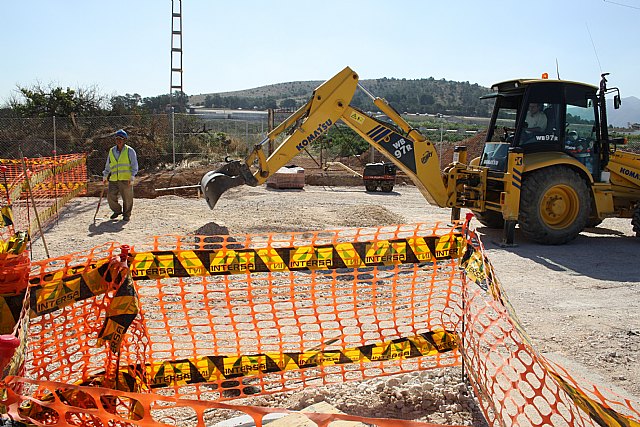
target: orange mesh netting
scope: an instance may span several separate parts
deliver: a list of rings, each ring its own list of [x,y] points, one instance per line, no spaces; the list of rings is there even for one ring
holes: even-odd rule
[[[203,427],[206,410],[226,408],[223,401],[250,395],[279,392],[418,370],[458,366],[462,362],[490,426],[595,425],[638,425],[638,404],[624,400],[610,392],[577,380],[559,366],[551,364],[535,352],[507,302],[480,243],[472,231],[444,225],[417,224],[374,228],[242,236],[163,236],[130,249],[111,243],[84,253],[33,263],[29,289],[30,325],[25,377],[9,377],[5,404],[12,416],[48,421],[48,425],[117,425],[140,426],[164,425],[168,410],[174,423],[187,413]],[[378,425],[428,425],[397,420],[374,420],[335,414],[308,415],[320,426],[337,419],[359,420]],[[232,405],[232,409],[250,414],[258,425],[264,415],[277,409]],[[21,384],[30,393],[18,391]]]
[[[12,375],[23,375],[24,360],[27,353],[27,331],[29,320],[29,278],[31,261],[27,250],[28,240],[28,234],[24,232],[13,233],[11,209],[5,211],[3,207],[3,219],[0,228],[3,237],[0,241],[0,378]],[[19,385],[16,388],[17,392],[21,389]]]
[[[16,230],[31,230],[33,236],[39,232],[36,213],[42,226],[57,215],[60,208],[73,198],[86,192],[87,179],[86,154],[70,154],[20,160],[10,159],[0,159],[0,166],[2,170],[0,174],[0,197],[3,206],[12,204],[13,216],[13,224]]]
[[[465,328],[463,334],[463,357],[474,388],[489,424],[504,426],[577,426],[591,425],[618,426],[640,426],[640,405],[603,388],[591,384],[580,378],[573,378],[567,370],[538,354],[521,325],[502,288],[485,253],[479,238],[469,230],[468,249],[462,262],[471,284],[465,289]]]
[[[460,296],[459,284],[452,278],[459,275],[449,250],[452,230],[424,229],[430,248],[412,226],[405,231],[396,230],[385,236],[379,229],[261,236],[207,238],[160,237],[150,245],[134,247],[130,263],[132,276],[135,280],[140,307],[138,320],[134,325],[142,336],[127,336],[120,355],[122,365],[137,366],[147,361],[147,387],[173,387],[177,396],[203,397],[218,400],[255,392],[271,392],[302,388],[310,382],[317,384],[416,370],[419,366],[447,366],[459,364],[457,353],[444,353],[435,357],[371,361],[359,369],[341,364],[337,351],[411,336],[428,350],[429,342],[418,334],[451,330],[459,320],[460,313],[446,308],[460,305],[449,300]],[[114,284],[96,283],[88,277],[106,267],[114,247],[104,247],[72,260],[33,263],[39,274],[32,281],[32,307],[41,317],[33,320],[31,336],[35,343],[45,339],[56,319],[64,316],[56,335],[70,337],[78,345],[71,348],[63,341],[52,340],[34,351],[31,362],[38,377],[69,383],[76,382],[104,369],[107,347],[100,354],[94,349],[96,335],[103,322],[105,294],[50,312],[62,304],[98,293]],[[420,257],[434,266],[427,270],[414,264],[397,265],[398,259],[407,256],[410,244],[424,247]],[[325,364],[310,370],[289,369],[291,363],[306,367],[314,364],[305,353],[316,354],[322,350]],[[281,360],[237,360],[238,355],[277,355]],[[433,263],[436,244],[442,246],[448,260]],[[70,360],[72,356],[91,351],[95,354],[78,362]],[[54,280],[62,262],[66,264],[59,276],[70,276],[66,283]],[[357,269],[345,266],[343,259],[364,266]],[[64,272],[79,264],[94,267]],[[237,376],[247,377],[247,381],[228,381]],[[236,362],[222,361],[225,355]],[[425,284],[415,289],[416,280]],[[145,345],[145,351],[140,354],[139,345]],[[396,242],[404,234],[412,236]],[[274,363],[284,369],[264,365]],[[255,376],[266,369],[268,375]],[[187,382],[199,385],[185,387]]]

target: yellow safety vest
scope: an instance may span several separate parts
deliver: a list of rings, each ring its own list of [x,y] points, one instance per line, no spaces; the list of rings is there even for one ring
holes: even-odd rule
[[[125,145],[117,160],[112,149],[109,150],[110,166],[111,174],[109,180],[112,181],[126,181],[131,179],[131,166],[129,156],[129,146]]]

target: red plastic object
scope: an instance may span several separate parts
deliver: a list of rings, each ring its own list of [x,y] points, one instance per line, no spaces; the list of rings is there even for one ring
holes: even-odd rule
[[[16,336],[8,334],[0,335],[0,375],[5,367],[9,362],[13,356],[16,348],[20,345],[20,340]]]

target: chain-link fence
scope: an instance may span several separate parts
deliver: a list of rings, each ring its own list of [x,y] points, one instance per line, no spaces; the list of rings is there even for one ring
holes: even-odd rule
[[[129,135],[128,143],[137,151],[140,171],[149,171],[193,159],[204,163],[220,161],[227,156],[245,156],[248,148],[263,139],[268,129],[267,120],[250,120],[214,119],[192,114],[160,114],[152,115],[108,116],[75,118],[59,117],[18,119],[14,118],[0,118],[0,158],[15,159],[22,157],[34,158],[51,156],[54,152],[58,154],[87,153],[87,165],[90,179],[100,177],[105,165],[108,149],[114,145],[113,133],[118,129],[125,129]]]
[[[22,157],[35,158],[52,156],[54,151],[57,155],[86,152],[89,180],[96,180],[100,178],[104,169],[108,151],[115,143],[113,136],[116,129],[125,129],[129,136],[128,142],[137,152],[141,173],[178,166],[204,165],[223,161],[226,157],[243,159],[254,145],[264,140],[270,128],[278,125],[290,115],[292,111],[276,110],[271,117],[265,114],[241,114],[249,119],[237,119],[238,114],[171,114],[61,118],[54,117],[21,119],[13,118],[0,118],[0,158],[15,159]],[[355,141],[345,143],[353,145],[354,150],[347,150],[348,154],[342,154],[343,148],[324,143],[322,137],[317,144],[304,151],[309,155],[319,156],[320,162],[341,156],[358,154]],[[291,132],[288,128],[276,138],[274,147],[263,147],[266,153],[278,146]]]
[[[11,118],[0,118],[0,158],[15,159],[22,157],[34,158],[52,156],[55,150],[57,155],[80,153],[86,153],[89,178],[93,180],[100,178],[105,165],[108,149],[114,145],[113,133],[118,129],[125,129],[129,135],[129,143],[137,152],[141,172],[148,172],[187,163],[206,164],[222,161],[225,157],[244,158],[250,147],[263,140],[269,130],[268,115],[246,114],[250,119],[245,120],[235,119],[233,114],[222,117],[199,114],[171,114],[56,118],[58,117],[21,119]],[[452,158],[453,148],[461,139],[468,138],[462,143],[469,146],[470,158],[479,155],[484,144],[484,133],[472,134],[463,129],[421,129],[436,145],[442,165],[446,165]],[[319,149],[337,152],[325,152],[325,158],[332,159],[344,151],[321,143]],[[291,113],[274,114],[272,126],[278,124]],[[638,143],[634,140],[620,149],[638,152]],[[347,150],[351,156],[359,153]],[[340,129],[334,130],[340,135]]]

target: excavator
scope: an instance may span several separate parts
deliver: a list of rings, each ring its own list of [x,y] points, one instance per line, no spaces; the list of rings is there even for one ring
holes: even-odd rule
[[[222,167],[204,174],[199,185],[211,210],[227,189],[242,185],[259,186],[340,120],[351,128],[407,175],[430,204],[451,209],[451,220],[459,220],[462,208],[471,210],[483,226],[503,229],[502,242],[504,246],[513,245],[516,224],[526,239],[542,244],[555,245],[571,242],[584,228],[597,226],[606,217],[631,218],[634,232],[640,237],[640,155],[617,149],[627,141],[623,138],[611,138],[608,131],[606,95],[614,93],[613,108],[619,108],[621,101],[619,88],[607,88],[607,73],[602,74],[600,86],[547,78],[509,80],[493,85],[491,93],[482,98],[493,98],[495,102],[482,155],[468,161],[466,146],[457,146],[454,151],[453,161],[441,170],[435,145],[406,121],[386,100],[374,96],[360,85],[358,73],[347,67],[315,89],[309,101],[270,132],[260,143],[256,144],[244,160],[228,160]],[[351,105],[350,101],[358,87],[371,98],[375,106],[394,123],[382,121]],[[284,138],[279,146],[268,156],[264,146]]]

